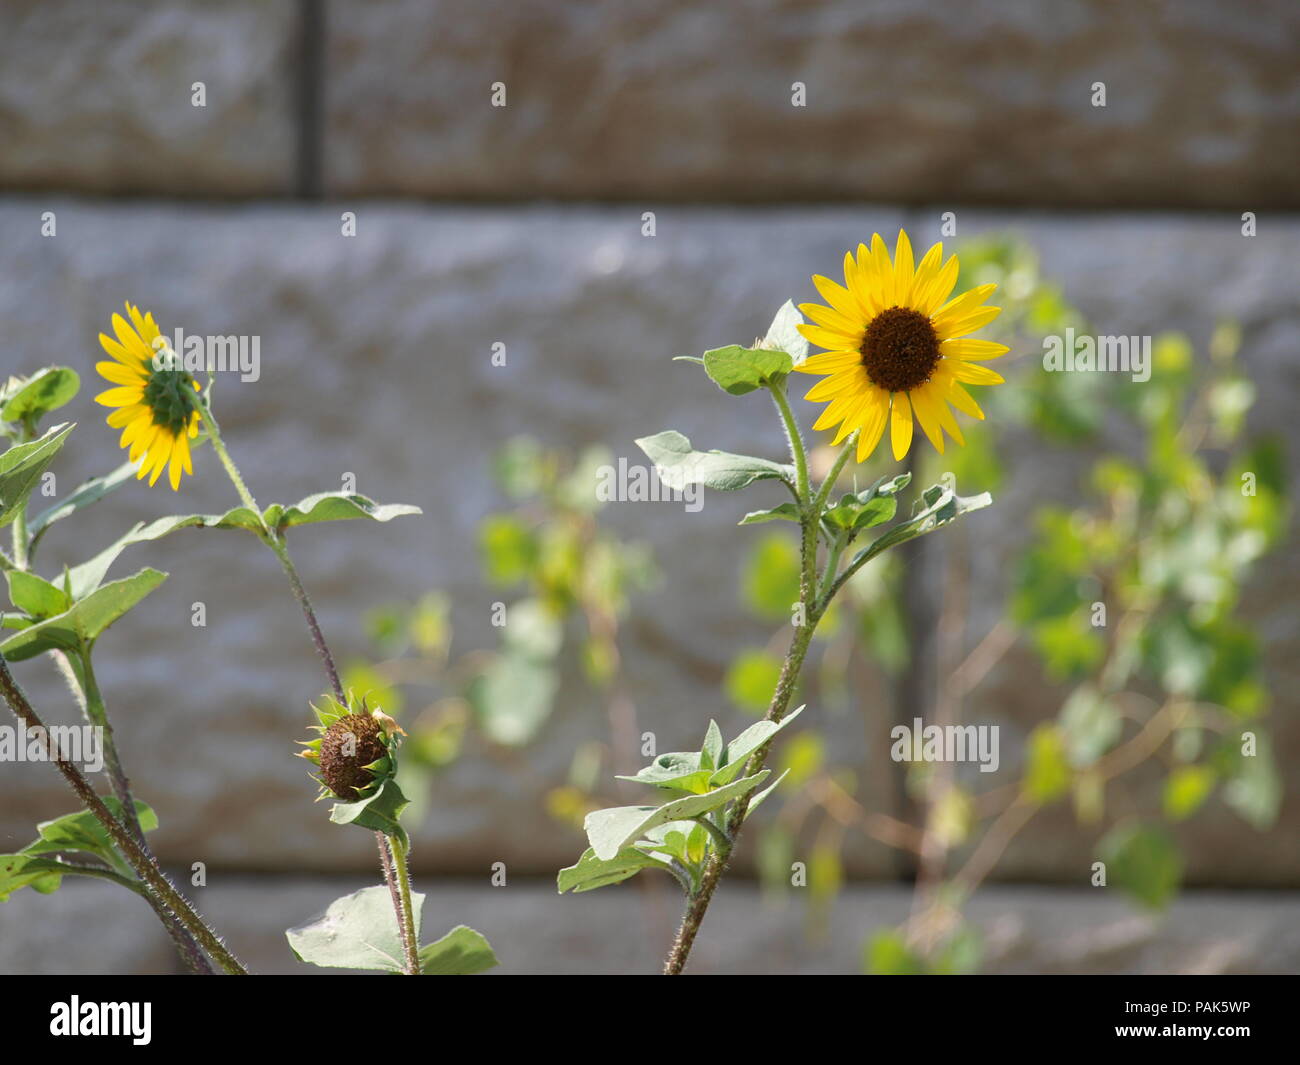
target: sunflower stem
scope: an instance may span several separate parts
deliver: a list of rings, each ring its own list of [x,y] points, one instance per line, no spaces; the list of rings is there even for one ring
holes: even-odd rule
[[[124,825],[115,817],[76,766],[63,758],[51,739],[48,730],[13,677],[4,658],[0,655],[0,692],[18,719],[33,733],[41,737],[48,756],[88,810],[95,816],[127,863],[160,904],[176,915],[217,964],[229,974],[247,975],[246,971],[156,864],[149,861]]]
[[[418,932],[416,928],[407,860],[407,847],[397,837],[387,837],[387,842],[391,852],[400,890],[400,907],[398,915],[405,954],[406,975],[420,975],[420,967],[418,952]]]
[[[806,459],[784,393],[773,387],[778,408],[786,420],[801,486],[801,529],[800,624],[796,626],[765,720],[778,724],[787,713],[814,631],[824,609],[818,605],[817,555],[821,510],[829,493],[825,484],[815,500],[809,500]],[[750,797],[746,794],[731,804],[725,827],[715,837],[716,848],[706,864],[698,889],[690,894],[677,935],[666,959],[663,974],[679,975],[683,972],[701,924],[734,850],[749,807]],[[770,747],[770,741],[754,752],[746,764],[743,775],[751,776],[763,770]],[[842,468],[841,462],[826,483],[831,483]]]
[[[796,492],[801,509],[806,509],[809,502],[809,478],[806,452],[797,423],[794,418],[785,393],[784,384],[769,384],[768,386],[783,423],[796,472]]]
[[[261,526],[261,537],[280,562],[288,578],[291,589],[303,612],[313,644],[325,667],[333,692],[340,702],[346,705],[346,699],[335,661],[326,641],[308,595],[289,554],[287,546],[279,532],[267,525],[266,520],[224,444],[219,426],[207,403],[201,399],[197,404],[201,419],[218,456],[244,506],[256,513]]]
[[[314,647],[324,666],[334,695],[343,707],[349,705],[335,660],[326,641],[310,599],[295,567],[280,531],[269,526],[224,444],[218,424],[206,399],[200,399],[197,405],[201,418],[217,454],[244,505],[257,515],[261,528],[261,538],[277,557],[287,577],[292,591],[304,615]],[[390,843],[383,833],[376,832],[382,867],[403,941],[408,972],[418,975],[418,952],[404,854],[399,863],[397,846]],[[404,885],[400,887],[394,878],[394,865],[398,868]]]
[[[121,806],[124,824],[146,859],[157,867],[157,859],[147,840],[136,810],[135,801],[116,746],[106,706],[93,669],[90,648],[82,639],[76,663],[66,655],[59,655],[71,676],[74,690],[78,687],[83,700],[83,711],[90,724],[99,730],[107,770],[112,789]],[[171,913],[151,894],[142,892],[164,926],[182,959],[193,972],[210,976],[213,971],[197,942],[177,915]]]

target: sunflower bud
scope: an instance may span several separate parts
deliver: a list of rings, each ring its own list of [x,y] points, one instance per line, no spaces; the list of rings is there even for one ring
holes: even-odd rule
[[[330,696],[323,710],[313,707],[320,724],[315,729],[321,736],[304,744],[306,749],[299,754],[317,765],[320,774],[314,778],[322,785],[321,798],[332,797],[348,802],[354,802],[372,795],[380,783],[395,772],[397,736],[403,732],[390,717],[379,710],[369,710],[363,699],[356,705],[350,696],[347,707]]]

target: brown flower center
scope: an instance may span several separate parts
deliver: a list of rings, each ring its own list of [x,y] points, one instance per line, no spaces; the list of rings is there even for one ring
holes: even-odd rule
[[[354,801],[359,798],[359,791],[372,781],[373,773],[364,767],[376,761],[386,753],[379,725],[370,714],[350,714],[341,718],[328,728],[322,739],[319,762],[322,779],[337,797],[346,801]]]
[[[912,309],[894,306],[884,310],[871,321],[864,336],[860,350],[864,367],[872,384],[891,392],[906,392],[928,381],[940,360],[940,340],[928,316]]]

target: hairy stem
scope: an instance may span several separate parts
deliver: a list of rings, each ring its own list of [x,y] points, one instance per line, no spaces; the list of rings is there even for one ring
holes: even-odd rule
[[[50,739],[48,730],[14,679],[4,658],[0,655],[0,693],[18,718],[30,732],[42,738],[46,752],[87,809],[95,816],[127,863],[158,901],[180,919],[188,930],[221,968],[230,974],[247,975],[246,971],[160,869],[149,860],[123,824],[113,815],[76,766],[64,760]]]
[[[400,900],[399,921],[404,949],[407,975],[420,975],[420,966],[418,955],[417,930],[415,922],[407,860],[407,847],[396,837],[388,837],[388,845],[392,854],[400,891]]]
[[[147,840],[136,810],[135,801],[116,746],[105,703],[94,672],[89,647],[83,643],[75,665],[69,657],[62,656],[84,696],[84,710],[88,721],[100,731],[105,764],[113,791],[121,806],[124,824],[146,858],[157,867],[158,862]],[[211,976],[214,972],[198,943],[185,927],[178,915],[171,913],[152,895],[146,893],[146,897],[165,927],[183,961],[195,973]]]
[[[843,467],[853,441],[847,445],[814,500],[810,499],[806,457],[800,436],[782,388],[772,387],[771,392],[784,422],[795,462],[801,513],[801,542],[800,615],[765,720],[778,724],[786,715],[819,617],[817,599],[817,548],[821,513],[834,481]],[[688,896],[687,906],[663,970],[665,975],[680,975],[684,969],[705,914],[734,850],[751,801],[747,794],[732,803],[722,840],[715,838],[715,847],[706,865],[698,890]],[[763,769],[770,747],[770,741],[754,752],[746,764],[744,774],[750,777]]]

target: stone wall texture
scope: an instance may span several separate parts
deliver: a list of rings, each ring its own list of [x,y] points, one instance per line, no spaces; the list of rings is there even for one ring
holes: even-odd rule
[[[485,474],[496,446],[520,432],[568,449],[598,442],[635,461],[634,438],[673,426],[700,444],[744,453],[771,451],[769,412],[758,397],[726,400],[668,357],[756,335],[785,298],[814,299],[808,279],[873,230],[936,240],[941,212],[956,211],[959,239],[1016,231],[1039,249],[1043,269],[1105,334],[1190,333],[1200,350],[1219,317],[1242,323],[1242,360],[1260,390],[1250,431],[1288,433],[1300,387],[1295,261],[1300,102],[1295,4],[927,3],[507,3],[99,4],[7,3],[0,43],[1,375],[55,361],[83,370],[83,391],[66,413],[81,425],[55,467],[64,487],[117,462],[115,439],[92,400],[96,334],[126,299],[189,333],[259,335],[262,379],[219,382],[219,415],[235,454],[263,504],[337,488],[348,473],[371,498],[421,505],[425,516],[362,529],[330,524],[294,534],[295,557],[340,659],[363,655],[362,612],[435,586],[451,592],[458,650],[494,645],[475,541],[479,520],[504,502]],[[127,765],[162,818],[155,847],[176,868],[208,863],[213,917],[266,972],[290,965],[277,935],[371,872],[373,841],[329,825],[292,750],[323,678],[274,559],[224,532],[198,531],[127,551],[114,574],[153,564],[171,578],[104,638],[101,675]],[[1034,821],[1004,856],[997,879],[1063,885],[1036,891],[997,887],[979,918],[1007,933],[999,970],[1276,971],[1300,967],[1300,945],[1284,934],[1300,881],[1300,547],[1293,536],[1246,590],[1244,614],[1263,638],[1285,799],[1277,828],[1261,835],[1215,807],[1180,828],[1193,885],[1291,890],[1290,894],[1200,895],[1159,931],[1090,906],[1081,892],[1097,839],[1062,814]],[[771,634],[740,616],[730,587],[738,516],[767,497],[758,489],[744,497],[711,496],[697,515],[669,503],[614,504],[607,519],[672,563],[626,622],[622,649],[639,722],[671,750],[694,741],[710,715],[731,732],[745,723],[719,689],[730,657]],[[487,869],[499,860],[526,883],[574,860],[583,841],[545,813],[543,797],[602,718],[573,669],[542,740],[512,757],[476,740],[438,784],[413,860],[444,911],[493,933]],[[1005,450],[1016,459],[995,507],[971,518],[973,635],[987,631],[1035,506],[1072,499],[1095,451],[1055,450],[1011,429]],[[803,950],[797,906],[767,914],[783,952],[751,957],[720,933],[703,963],[719,971],[853,970],[864,931],[905,911],[896,888],[859,888],[836,913],[833,957]],[[503,939],[548,927],[514,971],[654,968],[631,935],[598,945],[537,880],[496,909]],[[1015,650],[968,701],[969,719],[1003,726],[1004,760],[1060,699],[1028,654]],[[135,523],[178,508],[170,492],[133,483],[45,538],[43,564],[80,561]],[[92,965],[32,929],[40,906],[71,906],[67,892],[0,905],[0,969],[44,972]],[[72,805],[49,767],[27,765],[0,773],[0,851],[27,841],[33,824]],[[201,452],[178,506],[207,513],[235,503],[213,455]],[[20,663],[19,678],[52,718],[73,722],[77,712],[46,661]],[[118,972],[165,969],[165,942],[140,935],[98,946]],[[871,763],[881,751],[851,714],[818,718],[841,760]],[[854,877],[886,880],[897,871],[889,851],[864,845],[850,854]],[[1107,796],[1117,812],[1156,809],[1155,780],[1137,778]],[[589,896],[615,927],[637,926],[636,894]],[[877,675],[870,696],[882,721],[912,716]],[[868,806],[890,809],[897,787],[880,774],[859,795]],[[1036,369],[1031,351],[1007,360],[1010,383]],[[1300,452],[1287,440],[1292,490],[1300,490]],[[1245,210],[1259,211],[1258,236],[1240,235]],[[207,628],[188,624],[194,601],[207,603]],[[656,236],[642,236],[641,211],[656,211]],[[1193,935],[1205,920],[1224,931],[1214,942]],[[1106,82],[1107,107],[1090,105],[1094,81]],[[193,82],[206,82],[207,107],[191,106]],[[807,85],[807,107],[790,105],[794,81]],[[507,106],[491,106],[492,83],[505,82]],[[1079,918],[1054,932],[1053,906]],[[341,235],[342,213],[355,213],[356,236]]]

